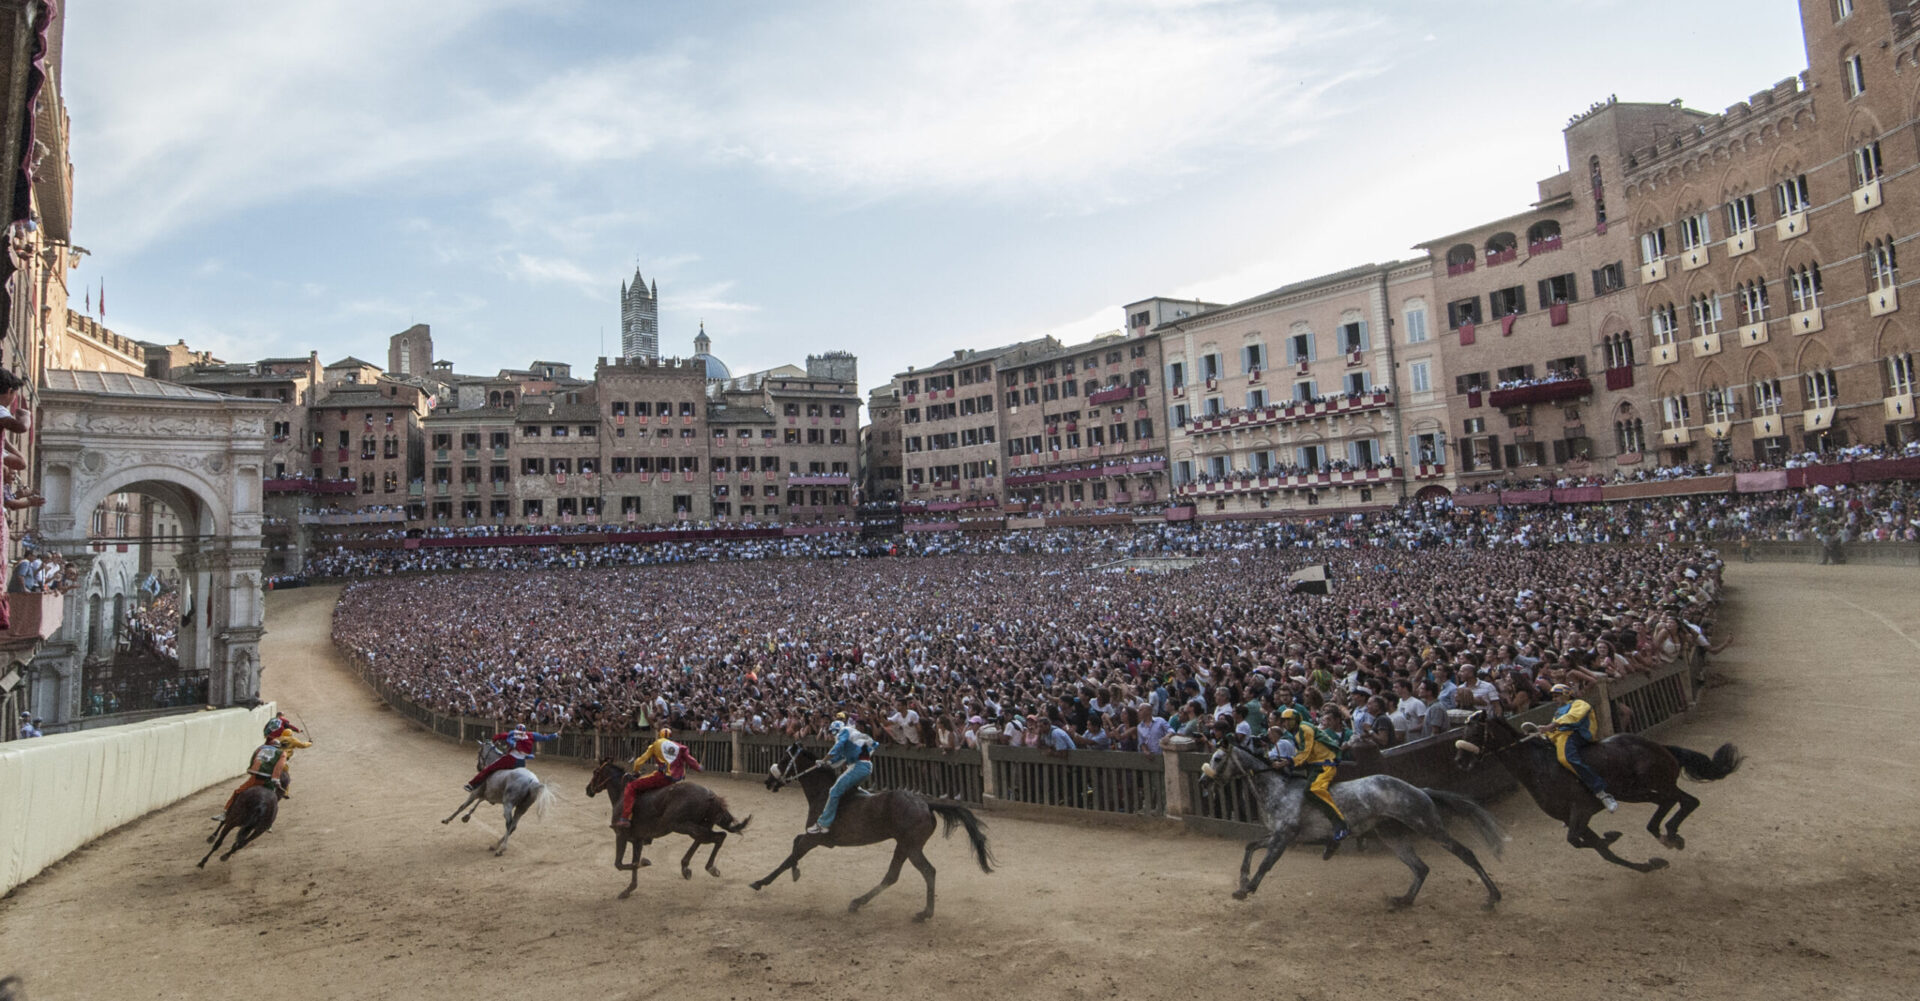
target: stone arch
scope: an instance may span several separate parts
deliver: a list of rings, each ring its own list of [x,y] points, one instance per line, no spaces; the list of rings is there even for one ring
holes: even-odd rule
[[[40,408],[42,487],[48,503],[40,512],[40,539],[91,574],[98,557],[88,534],[91,513],[117,493],[150,496],[182,525],[175,565],[182,588],[183,622],[176,637],[182,673],[206,672],[209,702],[246,705],[257,699],[262,608],[261,505],[268,422],[277,401],[236,398],[125,375],[54,370],[46,373]],[[97,637],[78,633],[45,645],[35,662],[57,680],[37,704],[56,705],[70,719],[80,708],[79,669]],[[123,569],[115,576],[124,595],[132,575]]]

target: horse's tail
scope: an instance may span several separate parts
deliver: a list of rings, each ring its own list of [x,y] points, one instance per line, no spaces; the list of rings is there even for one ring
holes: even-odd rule
[[[1701,753],[1682,747],[1671,745],[1663,745],[1679,762],[1688,777],[1698,781],[1713,781],[1725,778],[1736,770],[1744,759],[1734,745],[1728,742],[1720,746],[1711,758]]]
[[[555,798],[551,788],[542,783],[537,788],[537,792],[534,801],[531,806],[536,818],[543,820]]]
[[[731,813],[727,801],[716,793],[712,798],[712,805],[707,819],[709,823],[720,827],[731,834],[741,834],[752,820],[752,814],[736,822]]]
[[[1443,814],[1461,817],[1469,821],[1490,850],[1498,857],[1502,853],[1505,843],[1509,838],[1492,814],[1468,797],[1441,789],[1424,789],[1425,792]]]
[[[964,827],[979,864],[983,871],[990,874],[997,862],[990,848],[985,831],[985,824],[977,818],[971,810],[966,807],[951,803],[929,802],[929,809],[944,821],[943,835],[950,837],[956,825]]]

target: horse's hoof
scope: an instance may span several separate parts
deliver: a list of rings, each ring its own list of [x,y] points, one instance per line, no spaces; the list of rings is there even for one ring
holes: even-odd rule
[[[460,817],[462,823],[470,822],[471,816]]]
[[[641,868],[650,867],[653,863],[648,859],[642,858],[637,861],[637,867]]]
[[[720,877],[721,874],[717,867],[709,865],[705,870],[708,874],[714,877]]]
[[[691,880],[692,876],[692,871],[690,867],[684,867],[682,871],[683,879],[687,880]]]
[[[765,883],[761,881],[754,881],[749,884],[750,888],[756,891],[763,889]]]
[[[1648,860],[1646,871],[1656,871],[1664,869],[1668,867],[1670,863],[1665,858],[1653,857]]]
[[[617,899],[628,899],[634,891],[633,888],[629,888],[623,891],[618,895]]]
[[[1663,846],[1675,850],[1684,850],[1685,846],[1685,841],[1683,837],[1676,834],[1659,837],[1659,843]]]
[[[1497,897],[1486,901],[1482,906],[1483,910],[1490,913],[1496,911],[1498,902]]]
[[[1405,909],[1411,906],[1413,902],[1411,898],[1388,895],[1387,902],[1390,909],[1396,911]]]
[[[197,865],[198,868],[204,869],[207,860],[203,859]]]
[[[449,817],[449,818],[444,819],[440,822],[444,825],[450,824],[453,818]]]
[[[916,923],[924,923],[932,916],[931,912],[920,912],[915,914],[912,920]]]
[[[797,882],[800,877],[800,873],[797,867],[790,870],[792,881]]]
[[[1236,900],[1243,900],[1247,899],[1249,895],[1249,891],[1245,889],[1237,889],[1232,892],[1232,898]]]
[[[857,913],[861,907],[860,901],[856,900],[851,902],[848,907],[848,913]]]

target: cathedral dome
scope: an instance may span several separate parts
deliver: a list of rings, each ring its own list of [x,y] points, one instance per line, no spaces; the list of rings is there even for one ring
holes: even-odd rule
[[[711,342],[704,330],[703,320],[694,342],[695,352],[692,357],[705,363],[706,378],[711,381],[727,380],[731,378],[730,369],[719,359],[710,352]]]

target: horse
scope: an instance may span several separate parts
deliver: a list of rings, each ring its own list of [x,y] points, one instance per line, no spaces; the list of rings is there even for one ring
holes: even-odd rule
[[[1469,798],[1443,790],[1419,788],[1392,776],[1376,775],[1334,784],[1331,792],[1352,833],[1378,836],[1413,873],[1413,882],[1404,895],[1387,898],[1395,910],[1412,905],[1430,869],[1415,852],[1410,834],[1420,834],[1435,841],[1470,867],[1483,883],[1488,895],[1484,908],[1492,911],[1502,895],[1473,852],[1450,834],[1442,814],[1458,815],[1467,819],[1497,857],[1507,837],[1493,816]],[[1202,790],[1242,775],[1252,782],[1269,834],[1246,845],[1234,899],[1243,900],[1253,893],[1287,847],[1298,840],[1325,840],[1333,835],[1332,822],[1317,808],[1307,808],[1309,778],[1274,767],[1241,745],[1231,743],[1219,747],[1202,768]],[[1267,855],[1249,879],[1249,870],[1255,850],[1266,847]]]
[[[280,795],[278,790],[270,784],[251,787],[239,793],[234,799],[214,833],[207,839],[212,845],[197,865],[203,869],[210,857],[217,851],[229,832],[237,832],[233,846],[220,857],[222,861],[228,860],[249,843],[268,832],[276,819]]]
[[[1571,770],[1561,765],[1551,742],[1536,733],[1518,731],[1507,720],[1478,711],[1465,723],[1467,737],[1456,741],[1457,763],[1465,769],[1490,756],[1504,766],[1547,814],[1565,823],[1568,843],[1576,848],[1589,848],[1611,863],[1646,873],[1667,867],[1667,860],[1655,856],[1640,864],[1617,856],[1610,847],[1621,835],[1616,830],[1596,835],[1588,823],[1604,807]],[[1700,800],[1677,787],[1681,772],[1698,781],[1715,781],[1732,774],[1743,760],[1733,744],[1724,744],[1710,757],[1683,747],[1663,745],[1636,734],[1617,734],[1586,747],[1581,756],[1605,782],[1607,790],[1619,801],[1658,804],[1646,830],[1664,846],[1681,851],[1686,841],[1677,831],[1683,820],[1700,805]],[[1663,834],[1659,824],[1677,806]]]
[[[743,833],[752,817],[735,821],[725,800],[705,787],[684,781],[642,793],[635,803],[629,827],[617,827],[624,787],[638,776],[627,772],[611,757],[602,757],[585,791],[590,799],[605,789],[611,804],[616,836],[615,869],[632,873],[629,885],[618,897],[625,900],[637,888],[638,870],[653,863],[642,855],[645,845],[670,833],[684,834],[693,840],[681,863],[683,879],[692,879],[691,861],[701,844],[713,845],[704,869],[712,876],[721,876],[714,860],[729,834]],[[633,863],[622,863],[629,845],[633,845]]]
[[[904,863],[911,862],[926,881],[926,904],[912,919],[922,923],[933,915],[935,904],[935,870],[922,851],[935,829],[937,816],[944,824],[944,834],[950,837],[956,825],[964,827],[981,870],[990,874],[997,861],[990,850],[983,823],[967,807],[954,803],[930,801],[919,793],[905,790],[891,790],[878,793],[851,792],[842,798],[835,822],[827,834],[797,834],[790,855],[769,875],[749,885],[757,891],[774,881],[782,873],[790,870],[795,881],[801,876],[796,864],[815,847],[854,847],[894,840],[895,848],[889,869],[879,885],[849,902],[849,913],[857,911],[898,880]],[[807,826],[812,826],[822,812],[835,777],[811,752],[797,742],[789,747],[779,762],[770,768],[765,787],[776,792],[787,783],[798,781],[808,800]]]
[[[536,775],[524,766],[493,773],[447,818],[440,822],[447,825],[458,815],[463,823],[469,822],[481,802],[502,805],[505,828],[503,835],[491,848],[496,857],[504,853],[521,817],[531,808],[535,810],[537,817],[544,817],[553,799],[552,793]],[[506,752],[492,741],[479,740],[476,770],[482,770]]]

